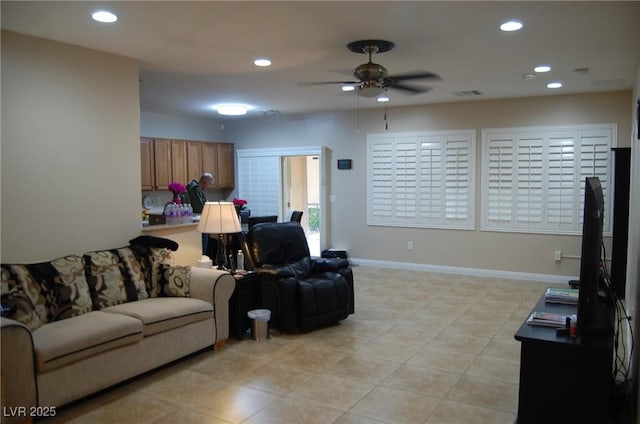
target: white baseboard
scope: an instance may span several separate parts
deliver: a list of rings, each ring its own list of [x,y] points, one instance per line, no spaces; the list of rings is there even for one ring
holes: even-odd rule
[[[478,276],[496,278],[542,282],[557,284],[567,284],[569,280],[578,279],[578,277],[571,276],[540,274],[498,270],[460,267],[400,262],[376,260],[354,258],[350,258],[351,264],[358,265],[385,268],[410,270],[465,275]]]

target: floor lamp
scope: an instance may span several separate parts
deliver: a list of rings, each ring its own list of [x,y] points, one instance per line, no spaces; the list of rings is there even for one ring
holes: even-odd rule
[[[223,243],[223,234],[241,233],[241,225],[235,207],[232,202],[206,202],[202,211],[200,220],[196,230],[202,233],[218,234],[216,258],[217,269],[225,269],[227,254],[226,255],[225,243]]]

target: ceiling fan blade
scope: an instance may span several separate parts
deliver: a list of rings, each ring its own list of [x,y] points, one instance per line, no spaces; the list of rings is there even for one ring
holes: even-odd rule
[[[431,88],[429,87],[420,87],[414,86],[398,83],[391,83],[390,85],[389,83],[389,88],[401,90],[407,92],[411,94],[418,94],[425,93],[431,90]]]
[[[391,75],[387,78],[398,81],[403,80],[421,79],[425,79],[442,80],[437,74],[431,72],[425,71],[416,71],[416,72],[400,74]]]
[[[298,85],[301,86],[310,86],[321,85],[342,84],[355,85],[360,83],[357,81],[327,81],[323,82],[299,82]]]

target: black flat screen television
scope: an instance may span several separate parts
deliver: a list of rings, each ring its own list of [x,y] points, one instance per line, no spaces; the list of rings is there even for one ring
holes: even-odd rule
[[[599,177],[587,177],[585,183],[583,222],[580,271],[579,296],[577,315],[577,334],[599,333],[613,330],[604,305],[605,300],[599,294],[601,287],[601,258],[603,235],[604,197]]]

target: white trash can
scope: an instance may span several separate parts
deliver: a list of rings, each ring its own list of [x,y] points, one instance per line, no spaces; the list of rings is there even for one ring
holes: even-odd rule
[[[271,315],[271,311],[266,309],[256,309],[248,312],[248,317],[252,319],[251,335],[253,339],[259,342],[265,342],[269,337],[269,322]]]

